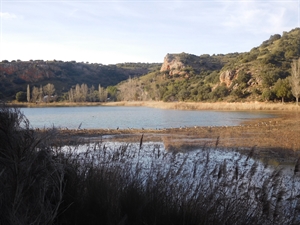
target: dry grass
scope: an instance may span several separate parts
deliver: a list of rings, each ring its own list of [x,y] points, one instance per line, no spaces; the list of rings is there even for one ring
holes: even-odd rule
[[[204,146],[201,150],[188,153],[165,152],[155,145],[146,149],[144,141],[145,135],[139,137],[137,146],[127,144],[111,148],[102,143],[91,144],[84,146],[76,145],[67,147],[63,146],[59,137],[43,133],[37,133],[29,128],[27,120],[22,117],[19,111],[12,111],[6,108],[1,108],[0,139],[0,224],[151,224],[231,224],[286,225],[299,224],[300,203],[299,198],[299,177],[300,159],[294,161],[294,169],[292,174],[288,176],[282,175],[280,170],[273,170],[253,160],[256,149],[254,148],[245,156],[235,151],[231,158],[215,161],[225,150],[221,151],[217,148],[223,140],[217,138],[210,148]]]
[[[28,107],[32,108],[39,107],[68,107],[93,106],[98,106],[103,105],[99,102],[56,102],[48,103],[44,102],[40,103],[33,103],[21,102],[13,101],[9,103],[7,103],[8,106],[17,107]]]
[[[195,110],[227,110],[231,111],[238,110],[253,110],[266,111],[270,110],[275,111],[300,111],[300,106],[298,106],[293,103],[284,103],[286,104],[278,103],[254,102],[230,102],[218,102],[214,103],[204,102],[173,102],[151,101],[131,101],[109,102],[104,103],[98,102],[80,102],[76,103],[72,102],[64,102],[42,103],[37,104],[33,103],[21,103],[14,101],[7,105],[13,106],[24,107],[46,107],[81,106],[138,106],[151,107],[165,109]]]
[[[104,103],[101,105],[114,106],[142,106],[158,108],[167,109],[193,110],[260,110],[265,111],[263,110],[286,111],[300,111],[300,107],[294,104],[288,103],[283,104],[281,103],[275,103],[253,102],[236,103],[220,102],[213,103],[203,102],[173,102],[151,101],[145,101],[141,102],[135,101],[129,101],[125,102],[110,102]]]

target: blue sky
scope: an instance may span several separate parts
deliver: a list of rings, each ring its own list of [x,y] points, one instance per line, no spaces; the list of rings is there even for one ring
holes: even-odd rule
[[[39,59],[46,60],[56,60],[111,64],[126,62],[162,62],[164,57],[168,53],[179,53],[184,52],[197,55],[208,54],[221,54],[250,51],[254,47],[258,46],[274,34],[280,34],[300,26],[300,0],[273,1],[269,0],[261,0],[243,1],[239,0],[225,1],[206,0],[188,1],[173,1],[169,0],[157,1],[153,0],[109,1],[93,0],[89,1],[35,0],[28,1],[22,0],[0,0],[0,17],[1,21],[0,40],[0,60],[35,60]]]

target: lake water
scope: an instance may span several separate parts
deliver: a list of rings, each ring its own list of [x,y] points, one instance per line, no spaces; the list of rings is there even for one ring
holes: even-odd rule
[[[74,129],[78,128],[81,123],[81,129],[114,129],[118,127],[121,129],[133,128],[140,129],[155,129],[172,128],[199,126],[233,126],[241,124],[242,121],[259,118],[269,118],[274,116],[270,113],[257,111],[252,112],[250,111],[205,111],[183,110],[171,110],[143,107],[122,107],[97,106],[93,107],[58,107],[36,108],[22,108],[21,110],[29,120],[31,125],[35,128],[52,127],[53,125],[56,127]]]

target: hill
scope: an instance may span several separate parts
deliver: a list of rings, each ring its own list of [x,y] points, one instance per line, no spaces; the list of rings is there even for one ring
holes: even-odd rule
[[[20,91],[26,92],[27,85],[39,87],[47,84],[48,83],[54,84],[57,94],[60,95],[68,90],[74,85],[83,83],[89,86],[93,85],[97,87],[100,83],[103,88],[111,85],[115,85],[122,81],[127,79],[131,76],[136,77],[147,74],[147,73],[160,67],[161,63],[125,63],[113,65],[92,64],[80,62],[80,63],[74,61],[66,62],[53,60],[55,61],[32,60],[30,61],[10,61],[5,60],[0,63],[0,99],[13,99],[16,93]]]
[[[188,101],[250,101],[287,100],[294,100],[289,85],[287,78],[291,73],[291,61],[300,57],[300,28],[296,28],[289,32],[285,32],[281,35],[277,34],[272,35],[268,40],[263,41],[261,45],[252,49],[250,52],[213,55],[202,55],[198,56],[185,53],[166,55],[160,71],[153,72],[135,79],[131,79],[118,85],[120,92],[120,99],[125,100],[141,100]],[[283,86],[287,88],[284,95],[279,91]]]
[[[86,63],[55,61],[32,60],[27,62],[17,61],[9,62],[5,60],[0,63],[0,99],[13,99],[19,91],[23,96],[19,100],[26,101],[26,87],[30,84],[31,90],[35,89],[34,99],[40,101],[47,95],[44,89],[36,89],[49,83],[55,85],[55,94],[63,101],[90,101],[123,100],[127,101],[136,100],[191,101],[225,101],[229,102],[244,101],[294,101],[288,78],[291,74],[291,62],[300,57],[300,28],[296,28],[290,31],[272,35],[259,46],[252,48],[249,52],[211,55],[206,54],[198,56],[186,53],[167,54],[162,63],[125,63],[113,65],[92,64]],[[94,87],[98,88],[97,92]]]

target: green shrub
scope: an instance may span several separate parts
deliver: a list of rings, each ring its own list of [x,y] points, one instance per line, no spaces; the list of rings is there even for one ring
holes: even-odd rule
[[[27,96],[26,92],[20,91],[21,92],[17,92],[16,95],[16,100],[19,102],[26,102],[27,100]]]

